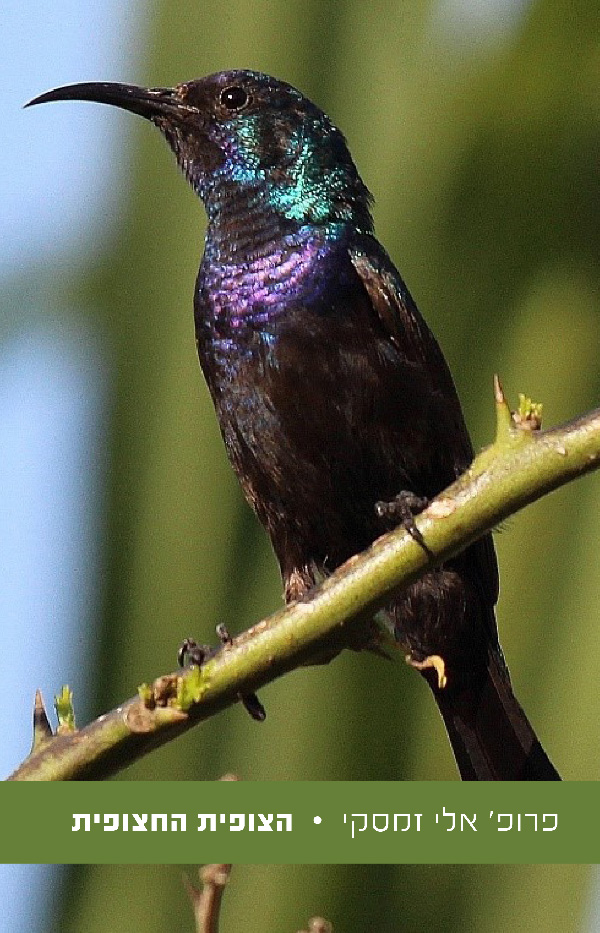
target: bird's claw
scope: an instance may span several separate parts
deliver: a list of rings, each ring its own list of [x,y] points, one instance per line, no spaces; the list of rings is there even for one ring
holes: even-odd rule
[[[438,680],[438,689],[442,690],[447,686],[448,680],[445,661],[440,655],[431,655],[420,661],[414,659],[411,655],[407,655],[406,660],[408,664],[417,670],[422,671],[429,669],[433,669],[436,671]]]
[[[403,490],[390,501],[379,501],[375,503],[375,515],[390,527],[401,524],[410,535],[420,546],[430,558],[434,556],[424,539],[422,534],[415,524],[414,517],[424,510],[430,502],[426,497],[422,497],[408,490]]]

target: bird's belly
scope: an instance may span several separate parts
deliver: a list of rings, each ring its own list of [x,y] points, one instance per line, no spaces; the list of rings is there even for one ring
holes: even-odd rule
[[[423,464],[423,452],[414,450],[413,432],[418,439],[422,435],[405,411],[407,402],[398,395],[397,386],[377,385],[364,360],[362,365],[352,365],[338,356],[323,360],[323,347],[311,357],[306,350],[298,367],[267,366],[251,361],[237,367],[237,374],[222,390],[218,402],[219,418],[228,453],[247,497],[268,532],[282,566],[310,561],[329,570],[370,544],[383,530],[375,515],[375,502],[391,498],[404,487],[426,495],[418,476],[411,476],[407,450]],[[417,422],[422,418],[416,405]]]

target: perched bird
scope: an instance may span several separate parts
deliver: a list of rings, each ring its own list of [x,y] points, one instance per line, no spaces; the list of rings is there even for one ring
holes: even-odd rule
[[[474,455],[452,378],[440,349],[390,258],[374,236],[369,194],[355,166],[343,136],[324,112],[290,85],[258,72],[235,70],[165,88],[146,88],[114,83],[77,84],[49,91],[30,103],[76,99],[111,104],[145,117],[160,129],[208,214],[208,229],[194,297],[197,349],[229,456],[247,498],[270,537],[280,567],[287,601],[302,597],[317,580],[372,543],[388,526],[435,496],[467,468]],[[463,780],[559,779],[513,693],[499,644],[494,611],[498,589],[497,565],[490,535],[400,592],[386,610],[397,637],[427,679],[444,720]]]

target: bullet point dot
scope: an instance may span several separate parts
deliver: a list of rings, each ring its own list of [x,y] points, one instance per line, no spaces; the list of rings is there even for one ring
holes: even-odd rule
[[[319,816],[315,816],[314,819],[314,823],[318,825],[319,824],[322,822],[322,818]]]

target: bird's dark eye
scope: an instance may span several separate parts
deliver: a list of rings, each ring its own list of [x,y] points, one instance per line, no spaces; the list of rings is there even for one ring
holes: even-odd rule
[[[224,89],[221,93],[219,98],[221,105],[230,111],[238,111],[246,107],[250,99],[248,94],[242,87],[236,86],[232,86]]]

